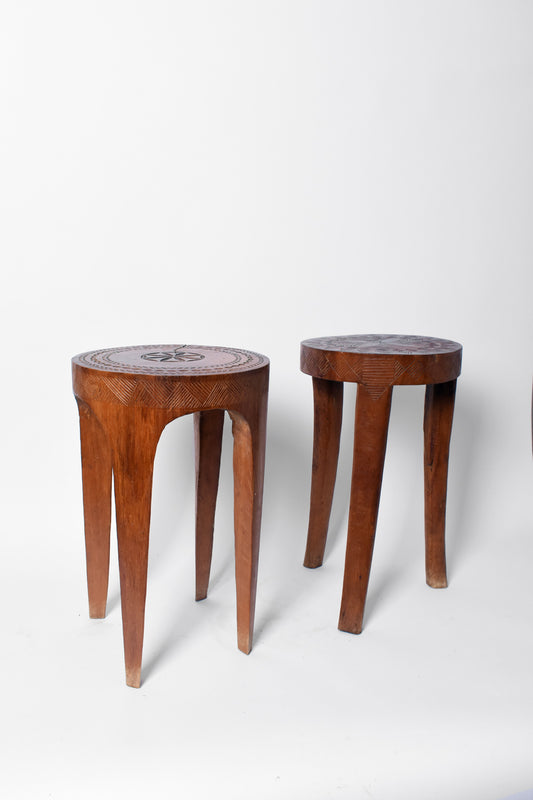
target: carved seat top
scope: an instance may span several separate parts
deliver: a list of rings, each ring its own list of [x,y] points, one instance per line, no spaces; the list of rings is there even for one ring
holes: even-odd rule
[[[111,348],[87,352],[75,356],[72,360],[73,364],[106,372],[125,373],[132,375],[153,375],[175,377],[183,376],[198,377],[205,375],[224,375],[251,371],[267,365],[270,361],[265,356],[251,351],[224,347],[185,345],[176,345],[153,345]]]
[[[454,341],[430,337],[407,335],[379,334],[368,334],[325,337],[305,340],[302,345],[324,350],[364,354],[409,355],[417,356],[422,355],[433,355],[439,353],[452,353],[462,350],[461,345]]]
[[[461,370],[462,346],[457,342],[432,337],[397,335],[370,334],[324,337],[305,340],[301,344],[301,368],[304,373],[328,380],[354,382],[361,383],[376,393],[392,385],[434,384],[456,379]]]
[[[268,383],[269,360],[264,355],[245,350],[222,347],[167,344],[112,348],[87,352],[74,356],[72,360],[73,386],[76,397],[89,404],[98,403],[183,410],[187,413],[210,408],[234,408],[250,393],[266,390]]]

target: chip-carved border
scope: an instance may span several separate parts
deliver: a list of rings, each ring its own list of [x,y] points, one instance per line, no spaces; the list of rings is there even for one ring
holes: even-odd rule
[[[113,375],[100,372],[84,370],[82,377],[74,380],[74,393],[87,402],[96,401],[105,403],[118,404],[129,407],[136,406],[168,409],[187,408],[192,411],[204,408],[229,408],[251,392],[257,391],[259,375],[228,376],[220,380],[192,379],[179,380],[151,379],[144,376]]]
[[[462,346],[449,340],[435,339],[431,340],[426,337],[407,337],[371,335],[365,336],[330,337],[306,340],[301,343],[301,370],[310,375],[328,380],[355,382],[363,385],[372,396],[378,398],[388,387],[396,385],[417,385],[454,379],[460,374]],[[402,339],[412,352],[396,352],[393,342],[397,345]],[[389,351],[386,346],[387,341],[392,343]],[[418,343],[418,352],[414,351]]]
[[[245,372],[259,368],[269,363],[268,357],[252,351],[233,348],[201,345],[191,345],[157,344],[126,347],[108,348],[100,350],[88,351],[75,356],[72,360],[75,364],[103,372],[123,373],[145,375],[175,376],[228,374]],[[191,362],[168,362],[167,366],[163,367],[158,363],[147,361],[140,366],[116,363],[109,360],[111,356],[123,352],[171,349],[175,347],[207,350],[216,353],[230,354],[234,357],[233,362],[216,365],[206,366],[203,361]]]

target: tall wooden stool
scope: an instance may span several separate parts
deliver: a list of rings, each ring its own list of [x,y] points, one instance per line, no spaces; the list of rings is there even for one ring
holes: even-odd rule
[[[269,360],[261,354],[231,348],[185,345],[158,345],[115,348],[83,353],[72,358],[73,386],[80,418],[85,535],[90,617],[105,617],[108,581],[111,508],[111,474],[114,480],[126,677],[128,686],[140,687],[153,464],[158,441],[164,427],[177,417],[194,413],[196,465],[196,600],[207,596],[212,549],[215,506],[218,486],[224,410],[228,411],[233,423],[234,449],[234,502],[238,648],[247,654],[251,651],[256,590],[263,483],[269,367]]]
[[[337,468],[342,415],[343,382],[358,383],[357,392],[352,480],[344,580],[338,629],[353,633],[361,633],[376,528],[393,385],[426,385],[424,429],[426,581],[434,588],[447,587],[445,552],[445,515],[449,446],[452,424],[456,384],[461,368],[462,346],[454,341],[414,336],[380,335],[354,335],[311,339],[301,343],[301,370],[313,377],[314,403],[314,442],[309,527],[304,565],[311,568],[321,566],[323,559]]]

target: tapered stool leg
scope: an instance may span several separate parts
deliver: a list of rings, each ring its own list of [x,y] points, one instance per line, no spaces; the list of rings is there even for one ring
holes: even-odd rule
[[[357,392],[353,466],[344,580],[338,629],[353,633],[361,632],[374,543],[378,512],[393,387],[388,388],[376,398],[375,392],[369,393],[363,384],[359,384]]]
[[[223,409],[194,413],[196,472],[196,600],[203,600],[207,595],[212,555],[214,522],[219,476],[224,415]]]
[[[112,464],[110,449],[104,431],[87,404],[77,398],[79,409],[85,534],[89,616],[96,619],[105,617],[108,587],[110,543]]]
[[[314,429],[312,474],[309,521],[304,567],[313,568],[322,566],[326,542],[337,470],[342,419],[343,395],[343,383],[313,377],[314,413]]]
[[[235,527],[235,560],[236,580],[238,649],[247,654],[251,651],[252,645],[256,595],[263,488],[266,433],[267,397],[266,391],[254,399],[254,405],[249,411],[241,413],[232,412],[234,443],[234,505]]]
[[[424,422],[424,454],[426,577],[427,584],[435,588],[443,588],[447,586],[445,547],[445,522],[449,449],[453,418],[456,387],[456,380],[426,386]]]
[[[107,424],[113,448],[113,462],[122,612],[126,678],[127,686],[140,687],[146,591],[153,466],[158,439],[166,421],[160,410],[135,407],[122,408],[115,406],[109,408]]]

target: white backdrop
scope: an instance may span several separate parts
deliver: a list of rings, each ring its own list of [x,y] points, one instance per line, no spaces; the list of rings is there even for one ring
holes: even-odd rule
[[[0,728],[0,785],[5,798],[255,798],[383,800],[493,800],[533,786],[533,540],[531,438],[533,195],[533,4],[516,0],[475,2],[176,1],[91,2],[4,0],[0,6],[0,168],[3,382],[1,577],[3,643]],[[230,431],[225,438],[211,591],[207,602],[194,604],[192,421],[180,419],[163,432],[155,471],[143,685],[138,692],[124,686],[116,556],[112,564],[108,618],[89,622],[86,607],[77,413],[71,391],[69,358],[83,349],[162,342],[230,345],[265,352],[272,363],[263,529],[254,652],[246,659],[235,644]],[[396,389],[364,632],[359,638],[337,632],[350,478],[354,391],[347,391],[339,474],[325,565],[318,572],[303,569],[313,434],[311,380],[299,372],[299,341],[312,336],[373,332],[424,334],[459,340],[465,346],[450,459],[448,518],[449,589],[432,591],[423,583],[422,388]]]

